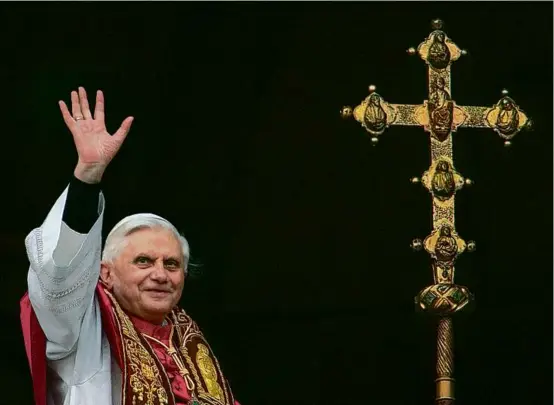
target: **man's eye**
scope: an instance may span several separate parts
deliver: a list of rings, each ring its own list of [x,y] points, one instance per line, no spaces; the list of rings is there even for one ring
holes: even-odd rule
[[[169,267],[173,268],[178,267],[179,267],[179,263],[173,260],[170,260],[166,262],[166,266]]]
[[[136,264],[146,264],[150,263],[150,259],[146,258],[148,257],[138,257],[135,261]]]

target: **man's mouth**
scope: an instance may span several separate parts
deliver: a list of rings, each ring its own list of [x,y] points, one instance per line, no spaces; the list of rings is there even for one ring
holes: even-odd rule
[[[170,293],[170,291],[169,290],[157,289],[147,289],[146,291],[151,294],[154,295],[166,295]]]

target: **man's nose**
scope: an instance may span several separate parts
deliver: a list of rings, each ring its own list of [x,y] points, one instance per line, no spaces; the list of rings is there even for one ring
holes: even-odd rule
[[[167,275],[166,270],[162,261],[157,261],[153,267],[153,270],[151,274],[151,278],[157,281],[162,281],[162,282],[167,280]]]

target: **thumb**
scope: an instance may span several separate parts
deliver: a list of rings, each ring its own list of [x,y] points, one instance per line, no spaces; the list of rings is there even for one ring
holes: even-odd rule
[[[125,139],[129,131],[134,120],[134,117],[127,117],[122,123],[119,129],[113,134],[113,138],[119,143],[122,143]]]

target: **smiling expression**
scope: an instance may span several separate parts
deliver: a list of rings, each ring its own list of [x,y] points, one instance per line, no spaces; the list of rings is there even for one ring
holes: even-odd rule
[[[133,315],[156,324],[160,324],[178,302],[181,296],[184,284],[185,274],[185,260],[180,242],[172,232],[161,227],[140,229],[133,232],[126,237],[124,246],[119,255],[112,263],[102,263],[101,272],[101,278],[121,306],[127,311]]]

